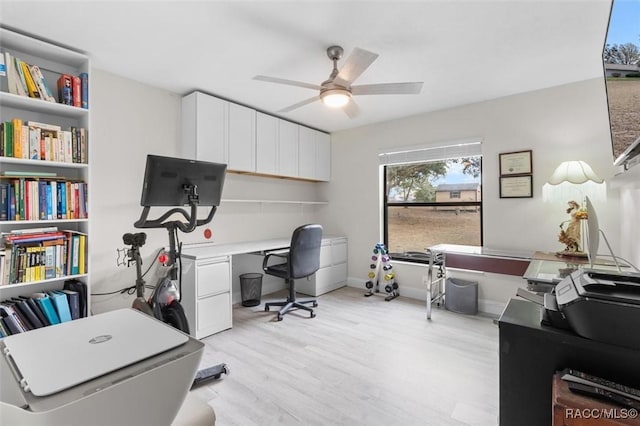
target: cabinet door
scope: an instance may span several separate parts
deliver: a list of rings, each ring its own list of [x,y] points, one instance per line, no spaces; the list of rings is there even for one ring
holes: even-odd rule
[[[298,160],[299,158],[298,166],[299,164],[298,176],[307,179],[315,179],[315,159],[316,155],[315,130],[300,125],[299,130],[299,149]]]
[[[332,262],[332,252],[331,241],[323,239],[321,245],[320,256],[320,260],[319,267],[322,268],[330,266]]]
[[[225,292],[229,292],[231,287],[230,272],[230,265],[229,261],[222,261],[224,262],[202,263],[198,263],[196,276],[197,296],[199,298],[210,295]]]
[[[279,156],[278,160],[279,166],[278,174],[283,176],[298,177],[298,156],[299,134],[299,125],[283,120],[279,120],[279,148],[278,152]]]
[[[316,179],[323,181],[329,181],[331,176],[330,169],[331,171],[331,148],[330,135],[322,132],[316,132],[315,138],[316,144],[316,152],[315,175]]]
[[[227,126],[228,102],[199,92],[195,92],[183,98],[182,103],[182,155],[187,158],[223,163],[228,163],[227,138]]]
[[[230,292],[220,294],[201,299],[196,302],[196,330],[195,334],[198,339],[214,334],[232,327],[232,318]]]
[[[229,151],[228,160],[228,166],[230,170],[252,172],[256,172],[256,147],[255,143],[256,137],[255,131],[256,111],[250,108],[231,103],[229,105],[229,120],[228,147]]]
[[[278,162],[279,156],[278,147],[279,119],[274,117],[257,111],[256,118],[256,172],[275,175],[279,172]]]
[[[344,263],[347,262],[347,243],[345,239],[341,239],[333,242],[331,251],[332,259],[332,264]]]

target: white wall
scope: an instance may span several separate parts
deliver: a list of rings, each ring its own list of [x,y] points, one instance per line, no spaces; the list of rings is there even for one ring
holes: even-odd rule
[[[143,209],[139,206],[146,154],[177,156],[180,128],[180,95],[155,88],[102,71],[93,69],[91,82],[90,191],[90,260],[92,292],[99,293],[114,291],[135,284],[135,269],[116,265],[117,255],[116,249],[123,248],[122,235],[128,232],[139,232],[133,226]],[[250,204],[222,203],[209,227],[213,232],[212,241],[217,243],[289,236],[295,227],[303,223],[316,222],[323,206],[268,204]],[[240,199],[270,199],[319,201],[317,187],[313,183],[227,174],[223,198]],[[166,230],[145,230],[148,236],[146,245],[142,249],[144,269],[153,264],[157,250],[168,244]],[[92,297],[92,310],[96,313],[131,305],[133,295],[114,295]],[[204,242],[203,227],[190,234],[180,235],[182,242]],[[155,284],[154,270],[145,279],[150,284]],[[151,215],[164,210],[152,210]]]
[[[540,187],[558,163],[567,159],[584,159],[603,177],[610,178],[612,171],[603,83],[597,79],[336,133],[332,135],[332,182],[323,184],[228,174],[223,197],[234,199],[330,200],[329,206],[223,203],[210,226],[214,243],[282,237],[302,223],[320,222],[327,233],[349,237],[349,273],[351,283],[358,285],[368,271],[367,256],[374,244],[380,240],[380,226],[377,152],[379,148],[429,143],[476,136],[484,137],[484,225],[485,245],[490,247],[554,251],[560,248],[556,240],[558,224],[565,219],[564,206],[541,203]],[[90,263],[93,292],[113,291],[134,284],[136,270],[116,265],[116,248],[123,248],[122,234],[136,231],[132,224],[142,212],[139,203],[146,154],[177,155],[179,139],[180,96],[98,70],[92,70],[91,148],[91,213]],[[498,152],[533,149],[534,199],[500,200],[497,193]],[[607,203],[597,206],[601,225],[616,248],[620,247],[622,255],[640,257],[633,231],[638,234],[637,219],[620,212],[619,189],[612,189]],[[504,303],[522,282],[519,278],[487,274],[479,279],[481,304],[491,311],[495,304]],[[419,298],[423,293],[421,267],[397,265],[401,294]],[[143,249],[144,267],[151,266],[156,250],[168,243],[164,230],[147,230],[148,240]],[[92,306],[95,313],[131,305],[132,295],[94,296]],[[638,189],[624,189],[622,207],[638,209]],[[184,242],[205,242],[202,228],[181,237]],[[149,283],[156,283],[152,273],[146,278]]]
[[[331,234],[345,234],[349,239],[349,274],[351,283],[358,283],[368,272],[367,254],[380,238],[379,169],[377,155],[380,149],[421,144],[438,144],[444,141],[478,137],[483,138],[483,197],[484,245],[491,248],[506,249],[556,251],[563,247],[557,241],[558,225],[566,219],[565,204],[542,203],[541,187],[559,163],[566,160],[579,159],[588,162],[601,177],[608,179],[613,175],[613,170],[604,83],[601,79],[590,80],[383,123],[332,133],[332,180],[324,189],[330,202],[325,220]],[[533,149],[534,198],[529,199],[500,199],[498,192],[498,153]],[[618,219],[619,193],[612,189],[606,203],[596,204],[601,224],[615,247],[619,247],[619,230]],[[520,278],[508,278],[514,285],[509,289],[488,274],[480,283],[480,297],[485,297],[487,304],[507,301],[523,283]],[[407,272],[408,280],[403,280],[403,266],[398,264],[397,272],[401,294],[423,294],[422,280],[415,280],[416,271]],[[340,161],[347,158],[353,161]]]

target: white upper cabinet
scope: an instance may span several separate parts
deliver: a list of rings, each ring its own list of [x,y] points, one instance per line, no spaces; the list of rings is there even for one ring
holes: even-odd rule
[[[293,177],[298,177],[298,151],[299,125],[283,120],[279,120],[279,148],[278,152],[279,164],[279,170],[278,174],[282,176]]]
[[[322,181],[329,181],[331,177],[331,142],[329,134],[321,132],[316,132],[315,136],[316,146],[316,153],[315,176],[316,179]]]
[[[299,132],[299,170],[298,177],[306,179],[315,179],[316,174],[315,159],[316,153],[315,130],[301,126],[300,125]]]
[[[252,172],[256,172],[256,111],[250,108],[232,103],[229,103],[229,109],[228,164],[228,168],[235,171]]]
[[[299,177],[319,181],[330,181],[330,135],[316,130],[300,126],[299,135]]]
[[[274,117],[257,111],[256,118],[256,173],[276,175],[279,174],[279,119]]]
[[[229,106],[228,102],[199,92],[195,92],[182,98],[182,155],[187,158],[220,163],[228,163],[229,156],[227,146],[228,110]]]
[[[182,98],[182,153],[184,157],[227,164],[230,172],[254,173],[318,181],[328,181],[330,177],[330,135],[322,132],[263,113],[247,107],[223,100],[201,92],[194,92]]]

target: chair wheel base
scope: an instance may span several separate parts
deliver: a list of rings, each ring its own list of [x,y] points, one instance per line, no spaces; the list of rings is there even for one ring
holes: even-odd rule
[[[315,318],[316,316],[316,315],[313,311],[310,315],[310,318]]]

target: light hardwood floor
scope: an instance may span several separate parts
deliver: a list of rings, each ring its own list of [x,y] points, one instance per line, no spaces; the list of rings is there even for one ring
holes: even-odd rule
[[[264,302],[284,298],[285,294],[263,296],[262,305],[251,308],[233,306],[233,329],[202,339],[207,346],[200,366],[204,367],[224,362],[230,367],[230,375],[193,391],[215,409],[219,425],[386,425],[496,425],[498,409],[498,330],[491,318],[462,315],[436,308],[430,321],[426,320],[426,309],[423,302],[401,297],[389,302],[382,297],[363,297],[364,289],[342,288],[318,298],[317,317],[312,319],[303,311],[287,314],[282,322],[275,321],[275,312],[264,312]]]

